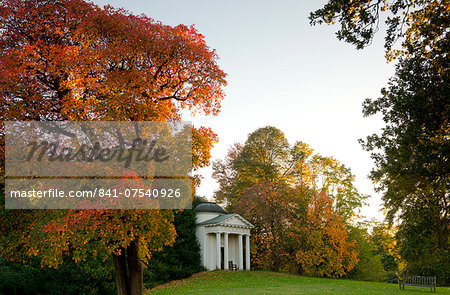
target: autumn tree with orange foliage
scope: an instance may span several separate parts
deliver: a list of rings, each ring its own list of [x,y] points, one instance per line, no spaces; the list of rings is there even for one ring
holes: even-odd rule
[[[204,38],[195,28],[182,25],[174,27],[161,24],[144,15],[136,16],[126,11],[108,6],[101,8],[81,0],[0,0],[0,53],[0,120],[79,121],[87,120],[154,121],[176,121],[181,119],[181,109],[208,114],[218,114],[224,94],[222,88],[226,84],[224,72],[218,68],[216,53],[206,45]],[[159,210],[133,211],[96,210],[60,211],[5,210],[1,203],[0,220],[1,229],[0,248],[4,256],[11,259],[25,260],[31,256],[41,256],[43,265],[58,266],[65,255],[71,255],[78,260],[85,260],[92,256],[113,257],[118,294],[142,294],[142,261],[154,251],[173,242],[175,233],[172,223],[172,213]],[[216,135],[208,128],[193,129],[193,170],[208,164],[212,144],[217,141]],[[4,154],[4,137],[2,131],[1,146]]]
[[[291,255],[286,250],[286,243],[290,234],[286,229],[288,227],[293,230],[291,226],[305,211],[303,200],[299,200],[294,190],[284,183],[280,182],[275,182],[266,180],[258,182],[246,190],[233,206],[233,211],[241,214],[255,225],[252,235],[251,257],[253,266],[262,269],[275,271],[286,270],[284,266],[288,264],[292,259]]]
[[[257,130],[250,135],[244,145],[236,144],[231,147],[225,159],[213,163],[213,176],[218,180],[220,187],[215,196],[217,200],[226,203],[229,209],[242,215],[255,225],[252,234],[251,260],[254,268],[304,273],[310,275],[332,277],[340,277],[352,269],[358,261],[355,242],[350,239],[347,224],[355,215],[359,207],[363,204],[365,196],[359,194],[353,184],[353,177],[350,170],[333,158],[317,155],[306,143],[298,142],[291,147],[284,135],[279,129],[269,126]]]
[[[256,184],[246,191],[236,203],[234,209],[250,220],[255,226],[252,236],[252,263],[258,268],[276,271],[286,271],[321,277],[340,277],[346,274],[355,267],[358,261],[358,253],[355,241],[350,240],[348,229],[342,218],[335,210],[333,199],[324,192],[319,193],[312,190],[291,187],[285,183],[264,181]]]
[[[300,243],[299,248],[295,255],[296,260],[299,264],[302,273],[309,275],[324,277],[340,277],[344,275],[354,268],[358,261],[358,252],[356,249],[356,241],[349,241],[349,234],[348,230],[343,222],[342,217],[337,214],[333,205],[333,199],[325,193],[312,193],[307,202],[307,211],[306,218],[303,225],[297,233],[297,239]]]

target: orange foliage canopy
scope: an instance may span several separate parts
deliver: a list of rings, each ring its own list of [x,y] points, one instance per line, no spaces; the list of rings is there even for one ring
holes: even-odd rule
[[[349,240],[349,234],[345,224],[341,216],[336,213],[333,204],[333,199],[324,193],[316,193],[311,195],[308,201],[306,222],[303,228],[299,232],[301,233],[298,238],[302,240],[302,245],[295,254],[295,258],[301,267],[303,272],[308,275],[330,277],[340,277],[344,275],[354,268],[358,262],[358,253],[355,242]]]
[[[297,272],[312,276],[327,277],[341,277],[354,268],[358,261],[358,253],[355,242],[350,239],[348,231],[342,217],[334,210],[333,199],[325,193],[299,187],[293,188],[281,182],[261,181],[249,188],[235,204],[235,210],[250,220],[256,226],[252,235],[252,261],[255,267],[263,269]]]
[[[0,120],[47,120],[51,121],[72,120],[171,121],[180,120],[182,109],[209,114],[217,114],[224,95],[222,88],[226,85],[226,74],[218,67],[216,53],[206,45],[204,37],[193,27],[182,25],[174,27],[161,24],[144,15],[137,16],[123,10],[107,6],[103,9],[81,0],[0,0]],[[63,254],[70,254],[77,260],[87,259],[91,254],[118,255],[133,241],[139,241],[141,258],[149,257],[151,252],[174,241],[175,232],[171,222],[173,218],[171,211],[143,210],[125,211],[103,210],[59,211],[7,211],[0,207],[0,252],[9,257],[23,258],[28,255],[40,255],[46,265],[56,266],[62,261]],[[194,149],[193,165],[194,169],[207,165],[210,157],[210,150],[217,137],[210,129],[202,127],[193,131]]]
[[[180,110],[184,108],[209,114],[217,114],[224,95],[222,88],[225,84],[225,74],[216,63],[217,55],[206,44],[204,38],[195,28],[182,25],[174,27],[163,25],[143,15],[135,16],[123,10],[107,6],[103,9],[80,0],[51,1],[23,0],[1,0],[0,13],[0,22],[2,33],[0,41],[1,60],[0,67],[1,118],[19,120],[169,120],[180,119]]]

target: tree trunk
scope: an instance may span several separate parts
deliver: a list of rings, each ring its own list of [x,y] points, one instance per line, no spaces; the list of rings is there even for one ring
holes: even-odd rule
[[[131,242],[127,249],[121,249],[121,255],[113,255],[113,261],[115,272],[115,276],[117,292],[118,295],[143,295],[143,275],[141,263],[139,259],[139,238]]]
[[[115,277],[117,292],[118,295],[129,295],[129,282],[127,268],[127,263],[124,249],[121,249],[121,254],[119,255],[114,255],[113,253],[113,261],[115,272]]]
[[[139,240],[138,238],[132,242],[127,248],[127,258],[129,275],[130,295],[143,295],[143,276],[142,267],[140,262],[138,252]]]

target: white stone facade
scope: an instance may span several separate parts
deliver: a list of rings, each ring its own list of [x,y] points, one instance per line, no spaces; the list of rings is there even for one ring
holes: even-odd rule
[[[250,229],[254,227],[251,223],[238,214],[225,214],[222,209],[212,211],[218,211],[222,210],[222,213],[216,212],[206,212],[197,208],[197,222],[196,233],[200,246],[202,263],[205,268],[209,270],[222,269],[229,270],[229,262],[236,265],[238,270],[250,270]],[[219,206],[213,203],[209,203],[208,206]]]

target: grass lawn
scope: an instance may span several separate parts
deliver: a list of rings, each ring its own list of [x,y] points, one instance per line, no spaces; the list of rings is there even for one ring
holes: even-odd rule
[[[399,289],[398,285],[386,283],[356,281],[343,279],[328,279],[304,277],[264,271],[243,271],[239,272],[225,271],[214,271],[212,272],[204,272],[197,274],[190,278],[165,284],[148,291],[146,295],[161,294],[212,294],[216,295],[225,294],[242,294],[246,295],[261,294],[274,294],[278,295],[285,294],[376,294],[426,294],[430,293],[430,289],[426,288],[406,286],[404,291]],[[450,288],[446,287],[438,287],[435,294],[450,294]]]

